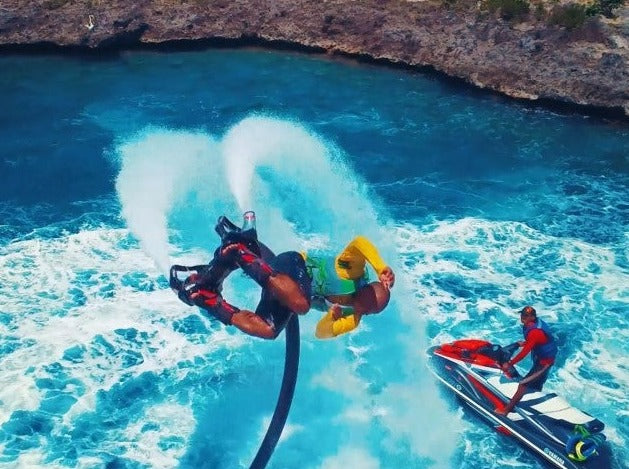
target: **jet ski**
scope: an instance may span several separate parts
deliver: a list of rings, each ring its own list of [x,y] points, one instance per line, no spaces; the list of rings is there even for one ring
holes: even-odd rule
[[[483,340],[467,339],[432,347],[427,350],[428,367],[444,386],[453,392],[466,404],[499,432],[513,437],[521,444],[532,451],[540,459],[553,467],[569,469],[602,469],[611,467],[611,455],[604,433],[603,422],[574,407],[553,392],[532,392],[525,394],[520,402],[508,416],[495,414],[494,409],[502,409],[516,391],[520,375],[513,366],[508,372],[502,372],[501,365],[507,362],[518,348],[518,342],[504,347]]]

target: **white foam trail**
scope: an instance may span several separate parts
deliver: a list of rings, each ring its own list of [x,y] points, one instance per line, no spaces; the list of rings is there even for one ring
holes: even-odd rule
[[[174,204],[183,199],[201,180],[202,175],[209,176],[205,182],[209,184],[212,179],[208,167],[216,166],[217,161],[215,145],[211,138],[204,134],[171,131],[158,129],[150,129],[119,146],[118,151],[121,167],[116,183],[116,187],[122,207],[122,213],[129,228],[140,241],[143,247],[164,274],[170,267],[169,257],[168,230],[167,217]]]
[[[126,457],[136,461],[142,461],[149,462],[151,467],[156,469],[177,467],[181,458],[188,449],[188,442],[186,438],[182,438],[181,435],[189,435],[197,424],[189,406],[167,403],[151,406],[141,420],[130,426],[124,431],[124,440],[113,445],[111,449],[119,452],[120,447],[124,448]],[[170,438],[171,443],[166,447],[160,444],[161,442]],[[148,431],[144,430],[149,425],[155,429]]]
[[[372,196],[364,184],[356,178],[351,169],[346,165],[341,151],[330,143],[297,123],[265,116],[253,116],[245,119],[230,129],[224,137],[221,144],[229,190],[234,196],[242,211],[252,209],[262,215],[258,217],[259,221],[269,221],[281,242],[294,243],[297,239],[296,234],[281,230],[287,221],[291,224],[298,224],[300,242],[304,243],[304,232],[306,238],[325,236],[327,240],[339,238],[342,244],[358,229],[366,230],[365,235],[370,235],[379,229],[377,214],[371,201]]]
[[[366,187],[357,181],[338,150],[296,123],[262,116],[255,116],[243,120],[228,131],[219,144],[211,135],[171,131],[163,129],[148,129],[120,145],[117,150],[121,167],[116,185],[126,224],[163,273],[169,269],[169,221],[174,207],[182,208],[182,202],[188,203],[192,195],[202,211],[202,216],[215,218],[224,213],[238,223],[240,219],[233,212],[232,205],[235,201],[242,211],[252,209],[258,213],[258,232],[265,241],[273,230],[271,243],[306,248],[319,240],[338,241],[335,249],[356,233],[356,227],[361,227],[363,235],[373,235],[377,225],[377,215],[370,203]],[[211,228],[203,221],[200,227],[210,233]]]
[[[136,250],[120,250],[118,246],[129,234],[124,230],[98,230],[89,232],[85,231],[49,241],[31,240],[14,243],[0,258],[0,283],[12,286],[4,291],[6,310],[16,312],[16,320],[5,329],[6,334],[33,341],[0,358],[3,372],[0,389],[0,398],[4,403],[0,417],[1,424],[17,409],[35,409],[41,401],[41,392],[34,384],[40,371],[26,373],[27,368],[61,358],[65,350],[81,344],[88,350],[95,345],[89,341],[100,335],[113,344],[121,342],[113,331],[124,328],[151,331],[154,351],[145,355],[142,362],[134,367],[133,372],[138,374],[148,371],[160,372],[163,368],[175,368],[180,361],[204,354],[217,347],[237,347],[243,343],[243,337],[218,331],[213,334],[211,344],[193,344],[183,335],[173,330],[169,323],[182,317],[182,307],[186,309],[169,290],[140,291],[124,286],[123,277],[132,272],[157,276],[158,271],[147,269],[148,259]],[[107,390],[120,379],[116,370],[123,369],[121,354],[99,354],[87,362],[65,363],[68,373],[76,373],[85,384],[86,392],[63,418],[68,419],[92,407],[91,399],[97,390]],[[72,294],[80,294],[84,299],[82,303],[77,303]],[[46,295],[32,295],[31,291],[45,291]],[[82,271],[87,277],[83,280],[75,279]],[[151,311],[161,311],[157,322]],[[69,304],[66,310],[59,308],[60,302]],[[38,271],[38,276],[28,274],[32,271]]]
[[[128,245],[128,230],[102,229],[71,234],[55,239],[18,241],[0,251],[0,286],[4,303],[3,312],[11,314],[11,320],[0,322],[3,343],[8,336],[20,338],[20,346],[10,353],[0,355],[0,366],[4,371],[0,376],[0,424],[7,422],[16,410],[36,410],[44,401],[47,390],[38,386],[37,380],[56,379],[51,363],[62,368],[62,393],[76,399],[74,405],[60,415],[52,414],[52,436],[67,435],[74,426],[75,420],[95,411],[99,393],[105,393],[124,381],[148,372],[160,377],[167,373],[175,383],[184,379],[191,369],[180,364],[201,361],[219,374],[226,365],[218,358],[214,364],[212,354],[224,348],[234,353],[248,340],[244,335],[230,334],[223,328],[193,335],[178,331],[173,325],[186,316],[198,314],[197,310],[184,306],[168,289],[156,288],[153,282],[160,272],[150,266],[150,259],[136,248],[120,249],[120,245]],[[173,467],[188,448],[187,439],[197,425],[189,406],[166,402],[144,406],[144,413],[124,427],[99,429],[107,434],[99,444],[104,453],[118,454],[121,448],[140,465],[154,467]],[[42,437],[42,447],[22,451],[13,464],[17,467],[66,467],[65,464],[48,461],[46,438]],[[78,455],[77,467],[96,467],[104,464],[102,456]],[[137,331],[137,339],[128,339],[115,332],[121,329]],[[65,354],[71,348],[83,351],[74,358],[67,358]],[[158,443],[171,436],[174,443],[165,448]],[[159,432],[145,431],[145,423],[160,428]],[[134,365],[124,361],[128,356],[140,358]],[[135,286],[128,284],[135,278]]]
[[[319,469],[345,469],[350,468],[373,469],[379,469],[382,467],[377,459],[370,455],[367,451],[360,449],[347,448],[343,447],[338,454],[329,457],[324,460]]]
[[[309,133],[302,127],[294,123],[263,116],[253,116],[243,120],[229,130],[222,142],[222,150],[226,160],[226,174],[229,185],[242,211],[252,208],[253,201],[252,186],[254,182],[254,173],[257,168],[264,165],[273,165],[274,171],[294,178],[303,184],[308,184],[308,178],[299,177],[304,168],[310,168],[314,171],[318,170],[316,163],[325,165],[325,168],[320,168],[324,173],[328,173],[329,161],[325,156],[327,152],[320,139]],[[302,164],[290,164],[293,159],[301,160]]]

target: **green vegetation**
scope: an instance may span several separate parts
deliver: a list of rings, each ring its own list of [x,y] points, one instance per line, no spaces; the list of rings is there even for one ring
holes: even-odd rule
[[[583,26],[588,16],[587,12],[588,8],[585,6],[580,4],[570,3],[571,4],[557,6],[552,11],[549,20],[550,24],[562,26],[569,30],[573,30]]]
[[[602,15],[609,18],[613,18],[615,9],[623,5],[625,0],[593,0],[589,3],[571,3],[559,5],[557,0],[551,2],[540,0],[532,0],[532,4],[527,0],[483,0],[481,9],[493,14],[497,13],[502,19],[511,22],[521,22],[531,18],[529,12],[539,21],[545,20],[552,25],[557,25],[572,30],[579,28],[586,22],[587,18]],[[451,7],[458,0],[442,0],[446,6]],[[554,2],[555,6],[551,7]]]
[[[72,0],[46,0],[43,4],[44,7],[48,9],[52,10],[60,8],[71,1]]]
[[[557,6],[552,11],[549,20],[550,24],[562,26],[570,30],[574,30],[583,26],[587,18],[602,15],[609,18],[614,18],[613,10],[622,5],[623,0],[594,0],[594,2],[588,5],[573,3]]]
[[[608,18],[614,18],[615,16],[613,10],[623,5],[624,0],[596,0],[588,9],[588,16],[594,16],[600,14]]]
[[[508,21],[523,20],[528,14],[530,6],[527,0],[487,0],[486,5],[487,9],[493,13],[497,11],[504,20]]]

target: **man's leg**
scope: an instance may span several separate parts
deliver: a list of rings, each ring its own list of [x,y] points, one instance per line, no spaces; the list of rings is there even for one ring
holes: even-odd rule
[[[545,365],[535,364],[526,376],[520,381],[516,392],[509,402],[502,411],[496,411],[497,414],[506,416],[520,401],[529,389],[537,391],[541,391],[543,385],[547,377],[551,365]]]
[[[265,339],[275,339],[282,331],[293,313],[304,314],[310,309],[311,285],[311,280],[307,273],[303,258],[299,253],[291,251],[280,254],[269,260],[268,266],[275,274],[269,277],[261,294],[261,298],[255,313],[250,311],[242,310],[232,315],[232,324],[245,333]]]
[[[306,314],[310,308],[310,294],[304,294],[302,277],[307,277],[304,259],[300,254],[292,251],[283,253],[275,257],[268,263],[241,244],[229,245],[223,252],[223,256],[232,254],[245,273],[255,280],[261,287],[269,291],[283,305],[298,314]]]
[[[293,313],[303,314],[308,311],[310,305],[311,289],[311,279],[308,275],[303,258],[299,253],[291,251],[282,253],[270,260],[269,264],[278,273],[270,278],[267,287],[262,290],[261,298],[255,313],[259,319],[267,324],[271,331],[265,338],[275,339],[285,327]],[[282,295],[288,295],[288,298],[282,298]]]
[[[268,324],[265,320],[249,310],[241,310],[225,301],[220,294],[208,290],[200,289],[195,292],[191,298],[195,304],[206,311],[213,317],[217,319],[225,325],[233,325],[246,334],[262,338],[270,339],[275,338],[277,334],[272,326]]]
[[[279,273],[274,276],[270,277],[266,287],[277,300],[284,306],[290,310],[298,314],[306,314],[310,308],[310,303],[309,298],[306,297],[300,288],[298,283],[286,274]]]
[[[294,251],[280,253],[269,262],[270,267],[277,273],[273,276],[269,277],[266,288],[266,291],[284,307],[293,312],[299,314],[304,314],[308,312],[310,308],[311,290],[311,279],[308,275],[304,259],[300,254]]]
[[[495,411],[497,414],[505,416],[508,415],[519,402],[527,391],[527,386],[521,382],[518,387],[515,393],[504,409]]]
[[[260,316],[253,312],[245,310],[241,310],[232,316],[232,325],[233,325],[246,334],[265,339],[275,339],[278,334],[275,329]]]

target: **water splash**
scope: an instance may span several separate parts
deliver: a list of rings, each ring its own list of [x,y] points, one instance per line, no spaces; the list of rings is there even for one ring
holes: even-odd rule
[[[177,132],[161,129],[148,129],[118,147],[118,153],[121,167],[116,183],[116,187],[122,207],[122,214],[130,230],[140,241],[142,246],[163,273],[167,273],[169,268],[168,217],[174,206],[183,200],[190,191],[203,182],[208,184],[213,178],[213,172],[206,169],[220,163],[216,154],[216,146],[211,138],[204,134],[185,132]]]
[[[116,184],[123,215],[130,230],[162,271],[167,272],[170,264],[169,223],[182,232],[198,232],[199,228],[211,233],[213,221],[223,213],[239,222],[239,213],[253,208],[258,214],[258,232],[266,240],[272,232],[271,247],[288,245],[305,247],[312,244],[312,240],[321,239],[323,243],[339,239],[336,249],[360,228],[362,234],[369,235],[377,232],[377,214],[369,200],[370,196],[342,160],[341,151],[296,123],[263,116],[253,116],[245,119],[230,129],[221,140],[207,134],[149,128],[120,145],[117,150],[121,167]],[[194,245],[189,236],[188,244]]]

